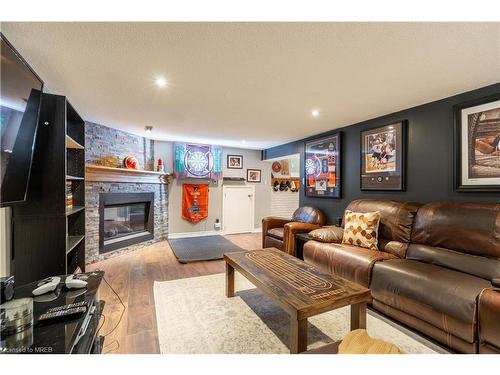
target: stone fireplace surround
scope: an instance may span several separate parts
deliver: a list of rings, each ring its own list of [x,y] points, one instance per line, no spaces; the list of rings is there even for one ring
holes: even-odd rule
[[[90,181],[86,183],[85,191],[86,201],[86,263],[88,264],[103,260],[113,256],[141,248],[159,241],[166,240],[168,233],[168,184],[162,184],[135,183],[119,182],[102,182]],[[100,235],[99,231],[100,219],[99,207],[100,203],[99,198],[99,193],[135,193],[154,192],[154,238],[150,240],[115,250],[100,254],[99,251],[99,245]]]
[[[86,121],[85,128],[85,140],[86,182],[85,186],[86,208],[86,263],[93,263],[117,255],[138,249],[156,242],[168,239],[168,184],[156,175],[156,182],[148,172],[131,175],[123,169],[119,169],[121,161],[127,156],[134,156],[139,162],[139,169],[143,171],[153,170],[154,162],[154,141],[143,137],[125,132],[117,129]],[[100,221],[99,210],[99,193],[139,193],[154,192],[154,238],[148,241],[104,253],[99,255],[99,225]],[[94,166],[99,166],[100,170],[95,170]],[[106,170],[106,166],[111,168]]]

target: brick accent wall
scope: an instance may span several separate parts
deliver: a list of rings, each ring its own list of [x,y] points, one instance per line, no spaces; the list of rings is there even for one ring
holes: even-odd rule
[[[116,255],[135,250],[159,241],[166,240],[168,235],[168,186],[160,184],[126,183],[86,182],[85,190],[86,204],[86,263],[93,263]],[[154,192],[154,239],[99,255],[99,193],[120,192],[124,193],[141,192]],[[85,154],[86,164],[93,164],[114,167],[119,167],[124,157],[133,156],[137,158],[141,169],[153,170],[154,162],[154,141],[138,136],[90,122],[86,122],[85,137]]]

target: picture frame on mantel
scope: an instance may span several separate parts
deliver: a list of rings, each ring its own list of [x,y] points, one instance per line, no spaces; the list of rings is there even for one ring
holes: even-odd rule
[[[465,102],[454,106],[454,119],[455,131],[454,148],[455,192],[500,192],[500,93],[476,100]]]
[[[408,120],[401,120],[382,126],[360,132],[360,189],[363,191],[406,191],[406,156],[407,132]]]
[[[305,196],[310,197],[341,198],[341,192],[342,176],[341,172],[342,136],[342,132],[337,132],[329,136],[309,141],[305,143],[304,172],[305,178]]]

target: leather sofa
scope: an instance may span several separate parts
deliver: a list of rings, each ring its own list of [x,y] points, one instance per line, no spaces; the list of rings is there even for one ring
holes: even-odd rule
[[[379,229],[379,252],[342,244],[325,244],[310,240],[304,246],[304,260],[330,272],[370,287],[373,299],[372,308],[412,328],[458,352],[467,353],[500,353],[500,295],[494,287],[500,278],[500,205],[473,203],[431,203],[421,206],[415,203],[389,201],[361,200],[350,203],[348,209],[359,212],[381,211],[381,223]]]
[[[357,200],[350,203],[346,209],[355,212],[368,212],[379,211],[381,218],[378,231],[379,251],[369,249],[348,244],[336,243],[325,243],[314,241],[309,241],[304,245],[303,256],[305,261],[314,265],[325,272],[331,273],[353,281],[364,286],[369,287],[373,267],[377,261],[404,258],[409,245],[413,221],[418,209],[421,205],[417,203],[388,200]]]
[[[297,208],[290,219],[275,217],[267,217],[262,219],[262,242],[263,248],[274,247],[294,256],[296,255],[295,248],[295,234],[300,233],[306,233],[324,226],[326,222],[326,218],[324,214],[321,210],[311,207],[306,206]]]

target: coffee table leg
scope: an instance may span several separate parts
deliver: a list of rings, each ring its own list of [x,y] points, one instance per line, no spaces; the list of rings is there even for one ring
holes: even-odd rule
[[[351,305],[351,331],[358,329],[366,329],[366,316],[367,306],[366,302],[362,302],[364,303],[360,303]]]
[[[226,297],[234,297],[234,268],[226,262]]]
[[[303,352],[307,350],[307,341],[308,343],[307,331],[308,323],[307,319],[299,320],[291,316],[290,321],[290,354],[297,354]]]

